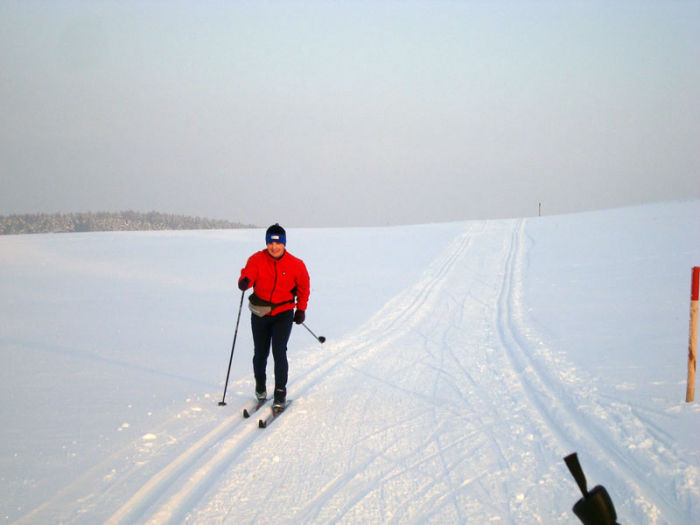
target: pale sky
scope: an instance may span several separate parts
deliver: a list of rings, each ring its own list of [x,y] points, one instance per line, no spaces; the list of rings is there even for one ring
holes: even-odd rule
[[[286,227],[393,225],[536,215],[540,201],[545,215],[673,199],[700,198],[700,1],[425,1],[403,2],[351,1],[70,1],[0,0],[0,216],[11,213],[152,210],[265,225],[278,221]]]

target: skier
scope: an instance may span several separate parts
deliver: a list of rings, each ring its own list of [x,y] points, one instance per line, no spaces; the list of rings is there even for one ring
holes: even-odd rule
[[[249,307],[252,313],[251,323],[254,346],[253,366],[256,384],[255,391],[258,400],[267,399],[266,382],[266,368],[271,346],[274,361],[275,385],[273,408],[282,411],[286,405],[286,388],[288,376],[287,344],[291,333],[292,323],[301,324],[305,319],[305,313],[310,292],[310,278],[304,262],[286,250],[286,232],[277,222],[266,230],[266,248],[251,255],[240,274],[238,286],[242,292],[253,286],[253,293],[249,298]]]

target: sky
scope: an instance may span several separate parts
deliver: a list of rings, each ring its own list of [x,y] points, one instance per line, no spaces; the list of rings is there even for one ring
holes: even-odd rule
[[[74,1],[0,0],[0,214],[135,210],[193,215],[265,226],[276,221],[287,227],[379,226],[527,216],[557,214],[700,196],[700,1],[417,1],[401,2],[347,1]]]

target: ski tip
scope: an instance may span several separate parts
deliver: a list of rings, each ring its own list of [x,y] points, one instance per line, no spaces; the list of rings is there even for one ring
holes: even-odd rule
[[[243,418],[247,418],[246,419],[250,417],[250,415],[247,409],[244,409],[243,412]]]
[[[263,429],[266,428],[266,422],[264,420],[260,419],[259,422],[259,428]]]

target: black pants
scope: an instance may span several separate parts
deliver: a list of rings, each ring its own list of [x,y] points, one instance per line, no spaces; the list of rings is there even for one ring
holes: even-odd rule
[[[266,385],[266,370],[267,362],[271,347],[274,359],[275,389],[286,389],[288,377],[287,345],[291,332],[293,321],[293,311],[289,310],[274,316],[260,317],[252,314],[251,322],[254,345],[254,351],[253,364],[256,383],[262,385]]]

